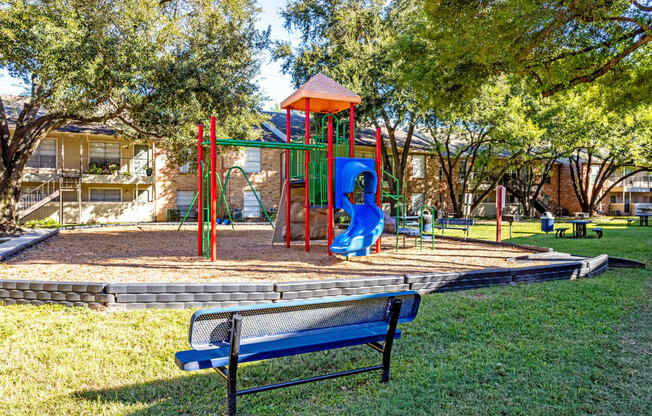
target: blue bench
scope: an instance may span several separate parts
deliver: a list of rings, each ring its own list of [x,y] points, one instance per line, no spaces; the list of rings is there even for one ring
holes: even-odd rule
[[[464,230],[467,238],[469,237],[470,227],[474,225],[474,219],[456,218],[440,218],[436,221],[443,233],[445,229],[455,229]]]
[[[389,382],[392,341],[402,335],[396,324],[413,321],[416,317],[420,301],[419,293],[411,291],[391,293],[329,298],[197,311],[193,315],[190,323],[189,340],[192,350],[177,352],[175,356],[176,364],[184,371],[214,368],[227,382],[227,406],[229,415],[236,415],[236,396],[265,391],[288,386],[377,370],[382,370],[381,382]],[[382,364],[307,378],[241,390],[236,389],[238,364],[248,362],[366,344],[382,354]]]

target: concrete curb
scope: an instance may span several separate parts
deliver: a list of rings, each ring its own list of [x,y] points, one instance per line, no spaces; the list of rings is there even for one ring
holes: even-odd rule
[[[411,290],[416,290],[423,294],[467,290],[488,287],[592,277],[606,271],[609,263],[609,257],[605,254],[595,257],[546,265],[514,268],[496,268],[459,272],[442,272],[361,278],[270,283],[266,282],[254,283],[127,283],[67,282],[12,280],[0,280],[0,304],[56,304],[122,311],[156,308],[185,309],[241,306],[290,300]]]
[[[28,248],[49,238],[59,233],[59,229],[54,229],[50,230],[44,229],[40,229],[27,233],[15,238],[11,238],[10,240],[0,244],[0,261],[4,261],[9,258]]]

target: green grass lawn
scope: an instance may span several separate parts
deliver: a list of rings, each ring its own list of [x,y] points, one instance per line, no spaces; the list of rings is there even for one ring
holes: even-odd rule
[[[405,336],[395,344],[391,383],[381,385],[378,373],[367,374],[299,386],[239,398],[239,414],[272,415],[300,414],[305,415],[355,414],[360,415],[651,415],[652,409],[652,279],[649,266],[647,270],[618,269],[594,278],[424,296],[417,321],[403,326]],[[0,308],[0,415],[206,415],[224,413],[225,384],[217,374],[208,371],[187,373],[178,370],[172,358],[175,351],[188,348],[186,337],[190,311],[155,311],[120,313],[99,313],[84,309],[59,307],[8,306]],[[605,239],[561,240],[538,232],[538,223],[520,223],[514,227],[514,241],[550,247],[579,254],[610,254],[649,262],[652,255],[652,229],[615,223],[603,224]],[[239,373],[241,387],[374,364],[380,356],[370,348],[359,347],[248,364]],[[495,225],[476,225],[471,236],[494,239]]]

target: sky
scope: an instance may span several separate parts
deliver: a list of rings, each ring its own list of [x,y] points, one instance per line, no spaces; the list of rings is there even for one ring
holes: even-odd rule
[[[261,88],[263,94],[268,98],[264,105],[265,110],[271,110],[294,91],[291,81],[291,77],[282,73],[280,63],[272,61],[267,52],[262,58],[260,74],[256,80]],[[277,0],[259,0],[258,4],[262,8],[262,12],[258,22],[258,27],[261,29],[271,28],[271,35],[272,40],[290,41],[295,42],[299,39],[296,34],[292,35],[283,27],[283,22],[279,13],[281,8],[284,3]],[[21,80],[10,77],[6,70],[0,68],[0,95],[17,95],[23,92],[25,87]]]

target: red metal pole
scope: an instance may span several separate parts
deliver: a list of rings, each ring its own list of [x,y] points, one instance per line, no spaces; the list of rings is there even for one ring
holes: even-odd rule
[[[306,149],[304,158],[305,170],[305,195],[304,199],[305,213],[305,251],[309,253],[310,245],[310,227],[309,214],[310,216],[309,207],[309,170],[310,152]],[[305,97],[305,144],[310,144],[310,113],[309,109],[310,99]]]
[[[285,191],[286,195],[286,204],[285,208],[286,218],[286,247],[290,247],[291,236],[290,215],[291,199],[290,176],[290,153],[289,149],[286,149],[286,187]],[[291,138],[291,112],[290,108],[287,108],[286,115],[286,142],[290,144]]]
[[[502,202],[503,198],[504,187],[498,185],[496,195],[497,219],[496,238],[497,243],[502,241],[501,233],[502,225],[502,212],[503,206]]]
[[[217,212],[217,188],[216,177],[217,173],[216,168],[216,128],[215,123],[216,121],[214,115],[211,118],[210,134],[211,146],[211,178],[210,182],[211,192],[211,208],[210,212],[211,218],[210,254],[211,258],[211,261],[215,261],[217,256],[216,220]]]
[[[328,176],[327,182],[328,184],[328,214],[327,218],[328,222],[328,255],[333,255],[330,248],[333,241],[333,126],[332,115],[328,115],[328,139],[327,154],[328,170],[327,168]]]
[[[354,112],[355,112],[353,103],[350,103],[350,115],[349,113],[350,119],[350,124],[349,128],[350,132],[349,143],[349,157],[354,157]]]
[[[203,188],[202,184],[203,174],[202,168],[203,154],[203,148],[202,144],[203,136],[203,124],[198,124],[198,147],[197,152],[198,162],[198,166],[197,170],[198,174],[197,180],[198,186],[197,207],[198,205],[198,231],[197,236],[198,252],[198,256],[202,256],[203,236]]]
[[[377,180],[376,201],[378,206],[382,212],[381,199],[382,184],[381,159],[381,152],[380,154],[381,144],[380,146],[381,135],[380,128],[376,128],[376,166]],[[376,253],[380,253],[381,245],[381,241],[382,235],[376,240]]]

